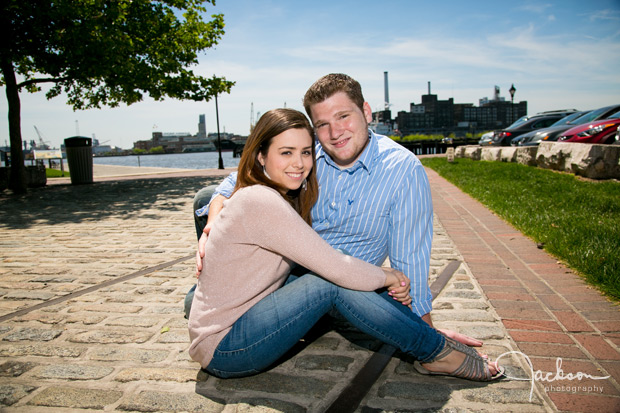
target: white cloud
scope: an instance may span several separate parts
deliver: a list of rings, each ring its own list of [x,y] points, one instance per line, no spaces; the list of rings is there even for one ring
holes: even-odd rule
[[[545,4],[531,3],[516,8],[516,10],[518,10],[536,13],[541,14],[545,12],[548,8],[552,7],[552,4],[547,3]]]
[[[620,20],[620,10],[604,9],[606,10],[598,10],[590,14],[589,15],[589,20],[593,22],[599,20],[611,20],[616,21]]]

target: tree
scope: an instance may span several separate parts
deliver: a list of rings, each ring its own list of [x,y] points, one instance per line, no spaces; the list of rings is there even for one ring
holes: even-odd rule
[[[0,83],[6,87],[11,148],[11,178],[9,186],[14,192],[25,192],[26,186],[20,120],[20,91],[36,92],[41,90],[40,85],[46,83],[53,85],[45,96],[50,99],[64,93],[74,110],[98,108],[104,105],[115,107],[122,103],[131,104],[141,101],[145,94],[158,101],[167,97],[200,101],[207,101],[216,94],[229,92],[234,83],[221,77],[206,78],[195,74],[188,67],[198,64],[197,53],[216,45],[224,33],[223,14],[213,14],[210,21],[204,21],[202,16],[206,11],[205,3],[216,4],[214,0],[4,0],[0,4],[0,20],[4,33],[0,38]]]

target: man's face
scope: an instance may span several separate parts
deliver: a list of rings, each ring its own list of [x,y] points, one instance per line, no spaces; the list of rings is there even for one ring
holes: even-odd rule
[[[359,157],[368,142],[368,124],[372,119],[372,112],[368,103],[364,101],[363,111],[343,92],[339,92],[323,101],[310,107],[310,116],[319,141],[325,151],[341,169],[345,169],[353,165]]]

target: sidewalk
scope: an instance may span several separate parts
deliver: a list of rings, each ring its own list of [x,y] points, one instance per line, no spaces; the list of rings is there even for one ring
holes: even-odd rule
[[[611,303],[595,290],[585,284],[575,273],[541,250],[531,241],[470,197],[431,171],[427,170],[433,191],[436,213],[487,297],[519,350],[531,358],[534,371],[541,370],[550,380],[543,384],[555,408],[562,411],[592,411],[607,412],[620,411],[620,314],[619,307]],[[581,372],[593,376],[612,376],[605,380],[585,379],[581,380],[559,379],[561,369],[565,378]]]
[[[231,170],[163,171],[157,174],[132,176],[98,173],[95,167],[95,184],[74,186],[55,181],[18,199],[0,195],[0,399],[3,412],[101,411],[322,412],[330,407],[379,347],[379,343],[339,324],[339,330],[319,329],[282,364],[269,372],[245,379],[220,380],[203,375],[187,353],[189,341],[181,306],[185,293],[193,283],[195,235],[191,217],[191,198],[199,188],[219,181]],[[611,379],[535,382],[530,402],[531,381],[504,380],[490,384],[418,375],[398,354],[392,358],[357,408],[356,412],[409,411],[619,411],[620,330],[617,307],[612,306],[520,234],[429,170],[436,214],[430,282],[457,268],[434,303],[433,319],[438,327],[454,329],[485,341],[482,350],[494,358],[508,351],[521,351],[530,357],[536,369],[556,374],[555,357],[562,357],[564,374],[583,372],[599,376],[613,375]],[[501,360],[510,376],[527,379],[531,374],[523,356],[510,355]],[[575,392],[545,390],[544,385],[586,387]]]

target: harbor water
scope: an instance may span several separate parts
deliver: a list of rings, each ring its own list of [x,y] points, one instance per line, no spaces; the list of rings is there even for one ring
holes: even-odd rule
[[[165,154],[143,155],[97,157],[93,158],[93,164],[143,167],[179,168],[186,169],[217,169],[219,165],[219,156],[218,152],[194,152],[190,153],[181,153]],[[222,158],[225,168],[238,166],[240,158],[234,158],[232,151],[222,152]]]

